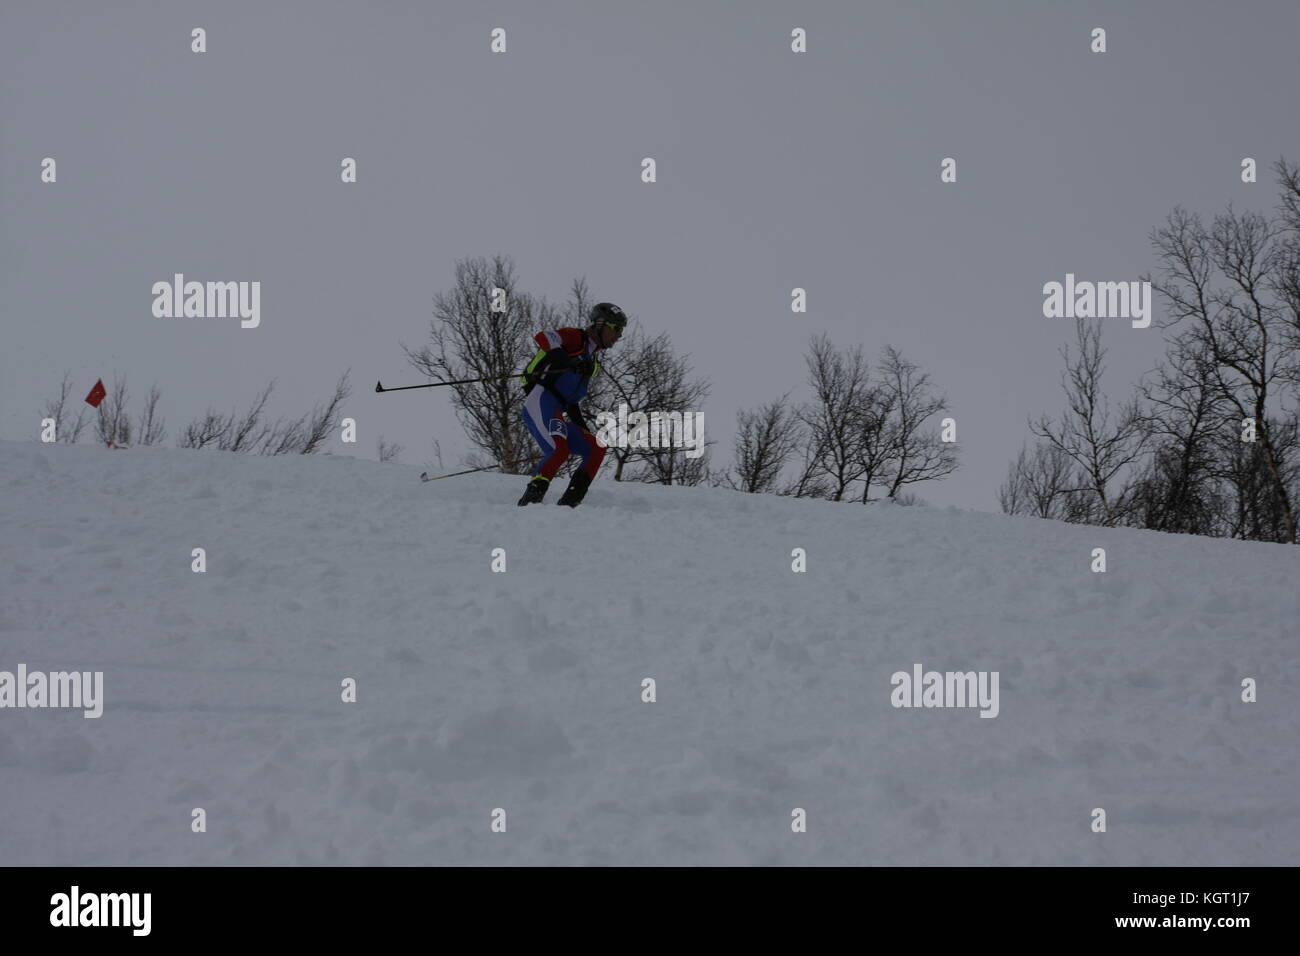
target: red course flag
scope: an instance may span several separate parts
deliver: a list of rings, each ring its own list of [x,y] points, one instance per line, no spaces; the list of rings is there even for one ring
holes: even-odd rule
[[[85,402],[97,408],[101,402],[106,396],[106,390],[101,378],[97,382],[85,399]]]

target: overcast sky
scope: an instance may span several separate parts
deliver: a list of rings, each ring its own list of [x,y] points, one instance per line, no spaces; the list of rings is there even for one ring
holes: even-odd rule
[[[327,394],[341,370],[351,366],[360,442],[351,453],[371,457],[379,433],[406,446],[403,462],[424,463],[437,436],[450,467],[467,451],[445,389],[376,396],[372,385],[420,382],[398,347],[426,340],[434,293],[449,288],[456,259],[504,252],[516,261],[521,288],[557,301],[584,275],[595,298],[617,302],[650,333],[665,331],[714,387],[703,413],[719,466],[730,462],[735,413],[789,391],[803,398],[805,345],[818,331],[873,354],[890,342],[929,372],[951,401],[964,463],[952,478],[915,489],[931,503],[996,510],[996,489],[1026,435],[1026,417],[1060,407],[1058,348],[1073,336],[1073,322],[1044,318],[1042,285],[1071,273],[1090,281],[1132,280],[1153,267],[1148,234],[1177,203],[1209,215],[1227,206],[1271,210],[1277,196],[1269,166],[1281,155],[1300,160],[1300,103],[1295,42],[1300,33],[1300,3],[1278,2],[1009,3],[715,2],[79,2],[4,0],[0,16],[0,438],[35,438],[42,404],[69,368],[81,398],[98,377],[126,376],[137,398],[156,380],[172,444],[182,425],[208,405],[241,407],[267,379],[278,379],[275,413],[299,413]],[[238,320],[155,319],[151,286],[178,272],[193,280],[261,281],[261,327],[241,330]],[[1111,394],[1120,399],[1160,352],[1159,331],[1108,321]],[[1238,164],[1247,155],[1260,163],[1260,183],[1242,184]],[[340,183],[342,157],[358,159],[358,183]],[[808,313],[790,312],[790,290],[808,289]],[[489,52],[491,28],[507,30],[508,53]],[[942,158],[957,159],[957,183],[939,182]],[[807,29],[809,53],[790,52],[793,28]],[[1106,28],[1108,52],[1089,52],[1092,28]],[[656,158],[658,183],[640,182],[640,161]],[[206,28],[208,52],[190,52],[192,28]],[[57,184],[40,183],[43,158],[57,160]]]

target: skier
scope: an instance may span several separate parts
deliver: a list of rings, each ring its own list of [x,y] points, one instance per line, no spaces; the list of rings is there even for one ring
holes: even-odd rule
[[[587,329],[563,328],[538,332],[535,337],[539,350],[527,367],[521,381],[526,394],[523,415],[528,428],[546,456],[533,470],[533,477],[517,505],[542,502],[551,480],[570,455],[577,455],[582,462],[557,504],[576,507],[583,499],[603,460],[605,450],[589,431],[578,404],[587,394],[589,379],[600,370],[594,353],[617,344],[628,321],[623,311],[612,303],[600,302],[591,309]]]

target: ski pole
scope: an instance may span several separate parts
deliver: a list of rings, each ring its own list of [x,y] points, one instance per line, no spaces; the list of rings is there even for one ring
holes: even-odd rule
[[[435,476],[428,476],[427,472],[421,474],[421,481],[429,481],[447,478],[516,465],[539,460],[544,456],[538,455],[530,458],[520,459],[510,462],[500,463],[448,474]]]
[[[477,378],[430,383],[421,385],[394,387],[383,387],[381,381],[377,383],[375,390],[378,393],[400,390],[437,387],[447,385],[465,384],[506,379],[520,376],[526,373],[510,373],[503,375],[489,376],[481,378]]]

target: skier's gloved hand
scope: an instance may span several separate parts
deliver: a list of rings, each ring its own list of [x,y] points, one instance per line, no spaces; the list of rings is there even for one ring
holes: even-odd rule
[[[595,366],[594,359],[585,354],[576,356],[568,354],[562,346],[546,352],[549,363],[549,368],[559,371],[568,371],[573,372],[583,377],[589,377],[593,374]]]
[[[574,370],[582,357],[580,356],[572,356],[562,347],[558,347],[547,351],[547,357],[550,369],[563,371],[568,370]]]

